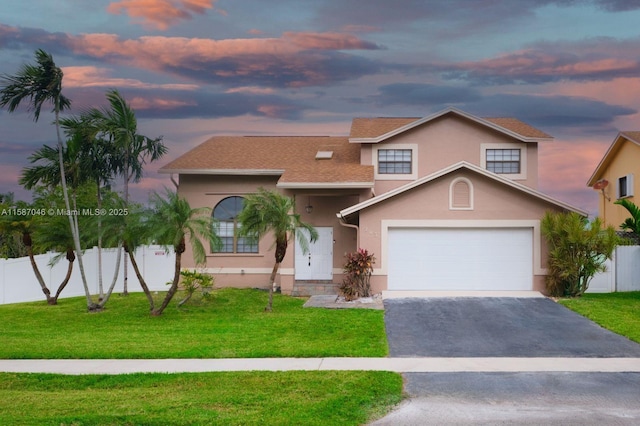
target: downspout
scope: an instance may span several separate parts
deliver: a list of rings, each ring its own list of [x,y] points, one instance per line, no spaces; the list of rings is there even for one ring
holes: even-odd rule
[[[360,236],[359,227],[356,225],[350,224],[346,222],[344,218],[340,213],[336,213],[336,215],[339,220],[340,225],[345,227],[354,229],[356,230],[357,242],[357,247],[359,250],[360,246]]]

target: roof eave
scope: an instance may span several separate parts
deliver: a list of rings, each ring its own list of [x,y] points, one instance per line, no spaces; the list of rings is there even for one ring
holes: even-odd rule
[[[172,174],[205,175],[255,175],[280,176],[286,171],[282,169],[171,169],[163,168],[158,170],[158,173]]]
[[[601,178],[603,170],[610,164],[613,156],[617,151],[618,146],[622,143],[623,140],[627,140],[633,143],[640,145],[640,141],[634,140],[636,139],[630,137],[624,132],[619,132],[614,140],[605,153],[597,166],[591,176],[587,182],[587,186],[591,187]]]
[[[374,187],[374,182],[283,182],[276,185],[278,188],[289,189],[366,189]]]

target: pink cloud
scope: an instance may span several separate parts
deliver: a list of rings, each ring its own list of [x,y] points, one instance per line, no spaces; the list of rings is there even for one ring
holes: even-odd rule
[[[194,14],[200,15],[205,14],[208,9],[212,9],[216,0],[123,0],[110,3],[106,10],[110,13],[115,14],[124,13],[146,26],[164,30],[184,20],[192,19]],[[219,12],[226,14],[223,10]]]
[[[177,74],[205,80],[238,80],[230,83],[239,86],[248,81],[263,81],[261,85],[294,86],[305,86],[335,80],[342,80],[374,71],[367,60],[349,55],[333,56],[332,51],[352,49],[377,49],[376,45],[348,34],[334,33],[296,33],[288,32],[277,38],[255,38],[218,40],[198,38],[148,36],[135,39],[123,39],[113,34],[88,34],[66,37],[65,42],[74,53],[85,55],[131,66]]]
[[[141,110],[148,109],[170,109],[188,106],[196,106],[198,102],[192,101],[192,102],[158,98],[150,98],[134,97],[129,101],[132,108]]]
[[[246,86],[242,87],[238,87],[229,89],[224,92],[227,93],[242,93],[255,94],[264,95],[271,94],[275,93],[275,90],[271,88],[265,88],[253,86]]]
[[[74,67],[63,67],[65,86],[70,88],[85,87],[109,87],[149,89],[182,90],[194,90],[198,89],[198,85],[188,84],[153,84],[147,83],[134,79],[113,78],[109,76],[111,70],[92,66],[76,66]]]
[[[611,140],[592,140],[558,141],[547,144],[541,144],[539,156],[539,183],[541,191],[562,200],[588,211],[593,214],[597,212],[597,194],[585,184],[595,169],[615,135],[612,135]]]

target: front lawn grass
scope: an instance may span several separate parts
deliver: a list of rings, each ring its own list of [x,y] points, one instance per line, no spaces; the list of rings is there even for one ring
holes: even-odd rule
[[[570,309],[590,319],[604,327],[614,332],[625,336],[634,341],[640,343],[640,292],[623,292],[619,293],[596,294],[590,293],[585,294],[579,298],[567,299],[561,299],[559,302]]]
[[[95,359],[118,358],[230,358],[283,357],[374,357],[387,356],[388,350],[384,327],[383,311],[364,309],[340,309],[302,308],[304,300],[275,294],[273,313],[263,312],[268,298],[265,291],[246,289],[221,289],[213,292],[212,300],[178,309],[174,301],[159,318],[150,316],[147,301],[142,293],[133,293],[126,297],[112,296],[104,311],[99,313],[87,313],[85,298],[60,299],[58,306],[48,306],[44,301],[0,306],[0,334],[2,338],[0,357],[6,359],[62,358]]]
[[[382,416],[402,399],[402,379],[400,375],[388,372],[256,372],[177,374],[137,374],[110,376],[102,375],[70,376],[39,374],[0,374],[0,425],[271,425],[357,425],[366,423]]]

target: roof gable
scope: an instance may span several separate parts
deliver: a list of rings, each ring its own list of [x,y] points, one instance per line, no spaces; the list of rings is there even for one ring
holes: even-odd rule
[[[448,108],[439,112],[420,119],[412,118],[397,118],[353,119],[352,128],[349,139],[350,143],[378,143],[449,114],[454,114],[524,142],[536,142],[553,139],[551,136],[517,119],[504,117],[494,118],[480,118],[454,108]]]
[[[611,144],[598,165],[589,179],[586,186],[592,187],[601,177],[605,170],[611,163],[614,159],[622,146],[626,141],[640,146],[640,131],[624,131],[618,133],[612,144]]]
[[[586,212],[561,201],[557,200],[531,188],[486,170],[468,162],[462,161],[432,174],[419,179],[377,196],[342,210],[338,213],[338,217],[344,217],[350,215],[415,188],[461,169],[466,169],[487,177],[499,183],[510,187],[532,196],[546,202],[557,206],[563,209],[576,212],[587,217],[587,212]]]

